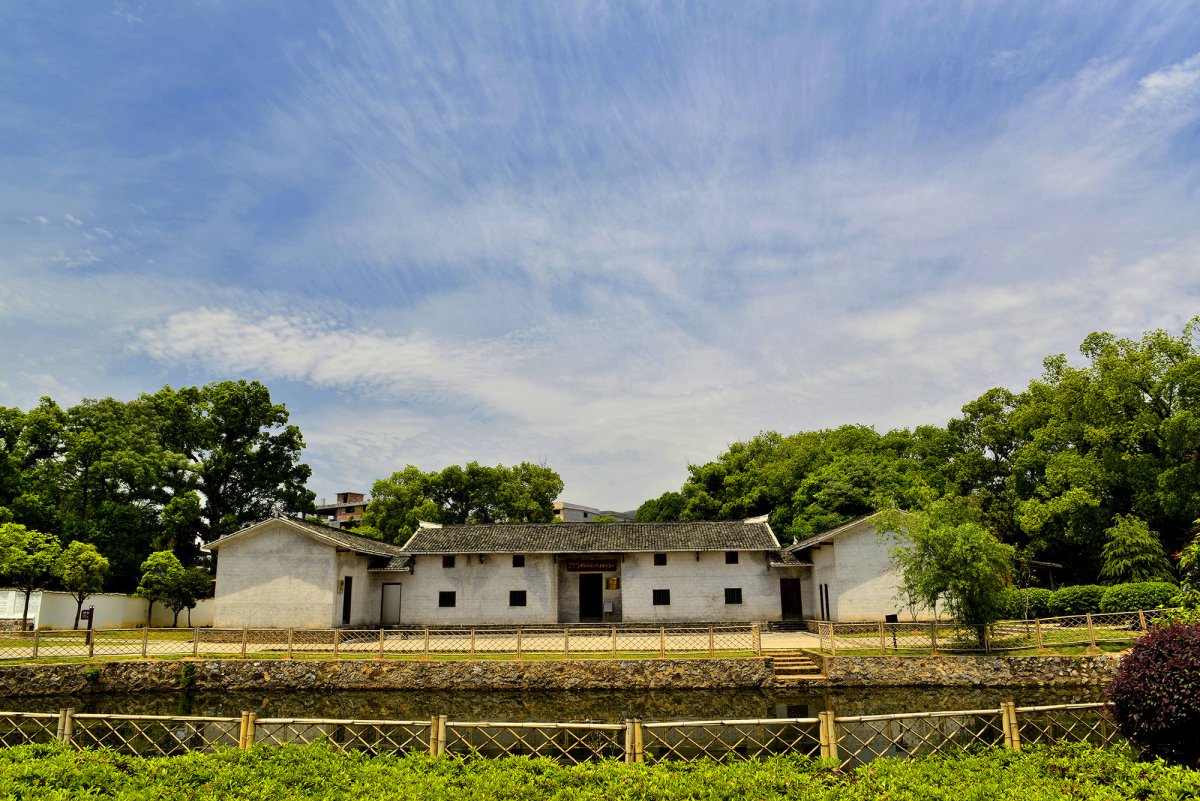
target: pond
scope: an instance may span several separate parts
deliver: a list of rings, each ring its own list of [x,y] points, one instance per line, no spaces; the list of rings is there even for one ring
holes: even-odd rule
[[[87,713],[218,716],[236,717],[243,711],[255,711],[259,717],[420,720],[443,713],[453,720],[541,721],[546,722],[579,721],[616,722],[626,718],[640,718],[647,721],[797,717],[815,717],[819,711],[832,708],[841,716],[927,711],[997,708],[1002,701],[1013,700],[1020,706],[1095,702],[1103,700],[1103,689],[1096,687],[1055,688],[874,688],[757,690],[753,689],[649,691],[635,690],[543,691],[345,691],[333,692],[297,691],[135,693],[0,699],[0,711],[55,711],[66,706]]]

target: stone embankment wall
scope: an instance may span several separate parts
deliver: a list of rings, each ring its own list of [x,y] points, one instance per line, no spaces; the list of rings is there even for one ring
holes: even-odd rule
[[[823,657],[827,679],[796,683],[776,683],[770,659],[670,659],[571,661],[449,661],[297,660],[173,660],[0,666],[0,697],[100,693],[173,691],[188,688],[203,690],[370,690],[374,689],[475,690],[705,689],[786,687],[811,688],[865,686],[961,686],[965,687],[1096,686],[1106,684],[1116,671],[1119,655],[1069,657]]]
[[[1107,684],[1115,674],[1120,658],[1119,654],[1102,654],[1093,656],[1046,656],[1014,657],[978,656],[956,657],[868,657],[846,656],[824,658],[825,670],[830,686],[988,686],[992,687],[1049,686],[1099,686]]]
[[[773,671],[767,659],[651,659],[647,660],[546,661],[345,661],[302,660],[292,661],[225,660],[117,662],[86,664],[18,665],[0,667],[0,697],[96,693],[173,691],[189,687],[200,690],[370,690],[374,689],[473,690],[706,689],[766,687],[773,681]]]

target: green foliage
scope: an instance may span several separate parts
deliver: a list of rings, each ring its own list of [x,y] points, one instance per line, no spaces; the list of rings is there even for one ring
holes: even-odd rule
[[[1168,626],[1157,626],[1136,642],[1130,652],[1122,658],[1117,674],[1107,689],[1114,718],[1125,735],[1149,753],[1179,764],[1200,767],[1200,738],[1195,735],[1200,726],[1200,625],[1175,624]]]
[[[1099,611],[1107,613],[1162,609],[1170,605],[1173,599],[1179,592],[1179,588],[1171,582],[1138,582],[1116,585],[1106,588],[1100,600]]]
[[[894,533],[897,543],[892,552],[893,560],[902,573],[900,591],[911,608],[944,609],[957,621],[980,627],[1000,619],[1004,612],[1005,589],[1010,579],[1014,554],[1012,546],[1001,543],[979,524],[961,519],[961,511],[951,506],[938,505],[930,512],[913,513],[887,512],[876,519],[876,531]]]
[[[181,587],[187,581],[185,568],[172,551],[166,550],[152,553],[141,565],[142,575],[136,590],[135,594],[148,600],[147,623],[151,623],[153,606],[156,602],[173,609],[181,593]],[[180,609],[181,605],[176,610],[176,619]]]
[[[626,765],[613,760],[574,766],[525,757],[468,760],[337,751],[319,746],[287,746],[188,754],[166,758],[138,758],[110,751],[74,751],[56,743],[0,750],[0,797],[45,799],[110,798],[165,801],[316,799],[323,801],[408,798],[421,799],[478,798],[579,800],[601,798],[642,799],[793,799],[797,801],[916,801],[920,799],[996,799],[1000,801],[1057,801],[1064,798],[1095,801],[1131,798],[1159,801],[1196,797],[1200,790],[1200,772],[1156,762],[1138,762],[1127,751],[1103,751],[1080,746],[1015,751],[999,749],[912,760],[883,759],[846,771],[797,755],[724,762],[662,762]]]
[[[22,630],[27,626],[30,596],[33,592],[46,586],[53,577],[57,561],[62,550],[61,545],[55,536],[27,528],[23,525],[15,523],[0,524],[0,579],[20,589],[24,595],[24,603],[22,619]]]
[[[1075,616],[1099,612],[1102,598],[1108,588],[1100,585],[1073,585],[1060,588],[1053,593],[1050,600],[1050,616]]]
[[[71,594],[77,603],[74,628],[78,628],[79,620],[83,602],[91,595],[100,592],[103,588],[104,578],[110,566],[109,560],[102,556],[93,545],[79,541],[72,541],[57,559],[54,571],[64,589]]]
[[[1172,581],[1173,577],[1170,564],[1159,537],[1144,521],[1132,515],[1117,514],[1114,525],[1106,530],[1107,541],[1102,552],[1103,565],[1099,576],[1108,583],[1116,584],[1152,581]]]
[[[276,512],[301,513],[312,509],[312,494],[304,486],[311,471],[299,461],[303,440],[297,427],[288,425],[285,406],[272,403],[267,388],[256,382],[228,381],[176,390],[169,387],[126,403],[110,398],[84,401],[64,411],[49,397],[29,411],[0,407],[0,503],[18,524],[57,535],[63,542],[80,541],[95,545],[110,562],[109,588],[129,592],[137,583],[140,565],[152,551],[170,548],[188,565],[199,562],[198,542],[206,542]]]
[[[1046,617],[1050,616],[1050,601],[1052,593],[1049,589],[1036,587],[1022,588],[1008,587],[1004,592],[1004,616],[1009,619],[1026,620]]]
[[[1104,332],[1089,335],[1080,346],[1085,364],[1073,367],[1063,355],[1046,358],[1042,375],[1021,392],[994,387],[962,407],[962,414],[942,428],[929,426],[880,434],[862,425],[784,435],[769,431],[732,446],[712,462],[688,467],[688,476],[679,493],[669,493],[639,509],[639,519],[734,519],[765,514],[783,538],[800,538],[874,511],[893,507],[922,510],[935,499],[949,497],[974,510],[973,520],[1030,558],[1064,564],[1058,579],[1074,583],[1097,582],[1104,568],[1108,582],[1165,579],[1162,554],[1176,552],[1193,536],[1192,523],[1200,514],[1200,380],[1199,317],[1175,336],[1161,330],[1148,332],[1139,340],[1120,339]]]
[[[450,466],[439,472],[425,472],[411,465],[387,478],[374,483],[372,501],[367,507],[362,524],[355,529],[355,533],[395,542],[403,542],[415,531],[420,521],[448,524],[466,524],[512,522],[547,523],[555,519],[553,503],[563,489],[562,480],[555,471],[547,467],[524,463],[510,468],[502,465],[490,467],[471,462],[464,467]]]

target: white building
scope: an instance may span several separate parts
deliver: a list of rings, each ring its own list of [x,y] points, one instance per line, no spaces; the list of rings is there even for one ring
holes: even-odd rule
[[[568,502],[556,501],[553,505],[555,513],[563,522],[572,523],[590,523],[601,517],[609,517],[614,518],[613,522],[635,522],[635,517],[632,513],[607,510],[602,510],[598,508]]]
[[[650,523],[447,525],[425,524],[401,547],[313,523],[277,517],[248,527],[209,545],[218,555],[213,626],[324,628],[333,626],[517,624],[600,622],[716,622],[878,618],[894,609],[895,578],[866,519],[784,549],[763,517],[741,521]]]

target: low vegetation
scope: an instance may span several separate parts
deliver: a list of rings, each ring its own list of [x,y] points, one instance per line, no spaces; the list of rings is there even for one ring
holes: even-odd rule
[[[1115,719],[1125,736],[1149,753],[1178,763],[1200,767],[1200,677],[1200,624],[1175,624],[1156,627],[1138,641],[1121,662],[1117,675],[1107,689]]]
[[[49,744],[0,750],[0,798],[49,800],[86,798],[192,800],[233,798],[269,801],[288,799],[436,799],[459,798],[551,799],[617,798],[704,799],[950,799],[1180,799],[1200,796],[1200,772],[1156,762],[1140,762],[1128,753],[1077,747],[1019,752],[992,749],[970,754],[908,761],[880,760],[854,770],[838,771],[828,764],[797,756],[782,756],[762,761],[626,764],[612,761],[567,767],[545,759],[510,758],[473,760],[335,752],[318,746],[289,746],[150,759],[125,756],[106,751],[77,752]]]

